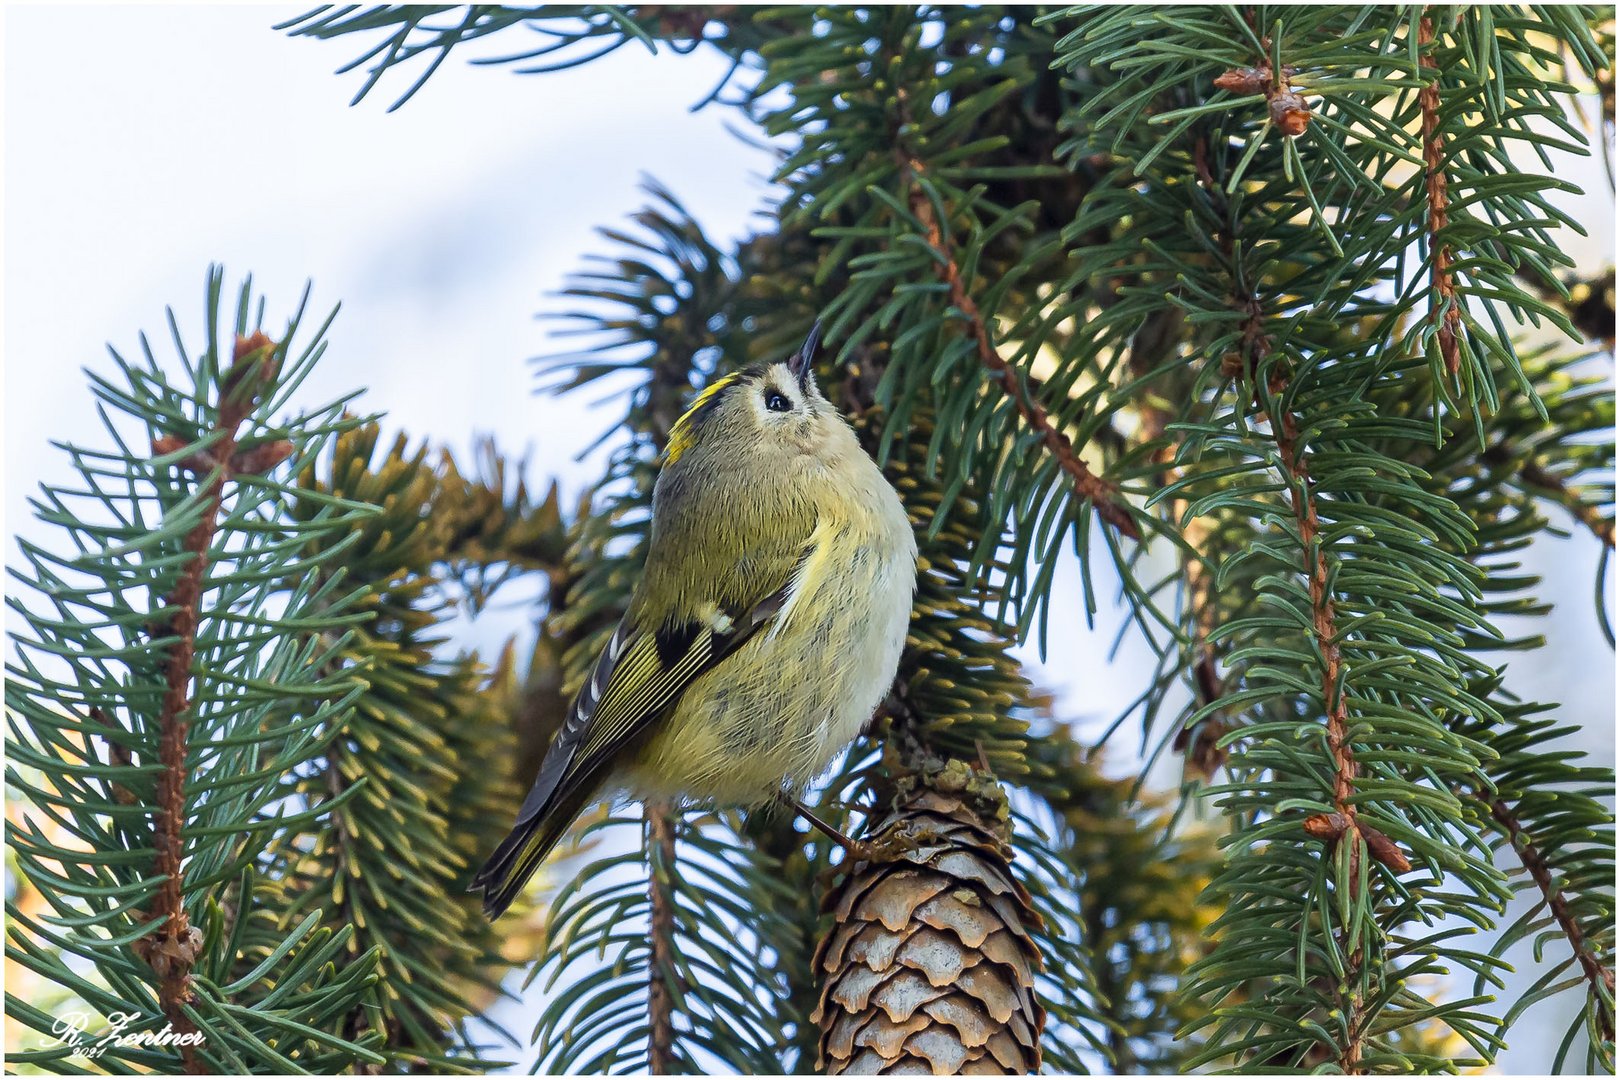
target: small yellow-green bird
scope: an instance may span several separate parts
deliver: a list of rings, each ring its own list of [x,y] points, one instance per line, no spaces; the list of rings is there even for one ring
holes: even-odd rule
[[[500,915],[583,808],[601,796],[615,794],[743,806],[797,797],[860,732],[891,687],[905,640],[915,585],[916,543],[900,500],[841,415],[820,393],[811,371],[818,333],[816,329],[791,359],[726,375],[704,390],[674,425],[654,492],[652,529],[645,569],[621,621],[550,745],[512,831],[473,878],[490,919]]]

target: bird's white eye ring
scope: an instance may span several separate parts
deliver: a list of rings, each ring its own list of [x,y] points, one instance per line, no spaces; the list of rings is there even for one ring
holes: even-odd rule
[[[764,402],[768,410],[780,412],[787,412],[792,410],[792,404],[788,398],[779,391],[768,387],[764,392]]]

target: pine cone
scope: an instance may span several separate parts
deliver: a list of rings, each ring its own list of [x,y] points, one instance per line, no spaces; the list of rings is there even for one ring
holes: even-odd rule
[[[1037,1072],[1040,1064],[1039,1040],[1046,1014],[1034,995],[1034,975],[1042,964],[1027,929],[1040,921],[1027,892],[1014,880],[1009,867],[1010,849],[962,798],[921,787],[876,826],[869,846],[874,856],[827,896],[825,908],[835,913],[835,923],[816,951],[813,967],[823,981],[820,1002],[811,1019],[821,1026],[819,1070],[832,1074],[1005,1074]]]

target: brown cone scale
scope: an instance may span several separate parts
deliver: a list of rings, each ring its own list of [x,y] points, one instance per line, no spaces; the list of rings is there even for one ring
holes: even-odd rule
[[[835,921],[815,953],[814,969],[821,984],[820,1002],[811,1019],[821,1027],[818,1070],[829,1074],[966,1075],[1034,1073],[1039,1069],[1044,1010],[1035,997],[1034,980],[1041,961],[1028,932],[1040,919],[1009,868],[1010,849],[964,799],[924,786],[899,799],[895,810],[875,825],[868,842],[875,861],[859,863],[825,899]]]

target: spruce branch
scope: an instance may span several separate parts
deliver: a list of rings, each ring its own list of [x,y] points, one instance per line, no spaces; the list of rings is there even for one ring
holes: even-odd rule
[[[264,315],[247,282],[240,292],[231,351],[220,358],[222,271],[208,274],[205,351],[188,357],[178,322],[169,316],[183,382],[177,383],[142,338],[141,362],[111,354],[125,385],[93,372],[98,411],[114,449],[64,445],[79,476],[74,486],[41,486],[40,519],[65,533],[69,555],[23,540],[25,564],[15,575],[51,613],[7,597],[25,621],[6,680],[11,785],[31,804],[7,832],[17,872],[46,898],[51,915],[8,905],[8,955],[103,1015],[130,1013],[142,1033],[166,1026],[186,1041],[105,1046],[96,1066],[115,1072],[323,1072],[381,1061],[374,1037],[348,1038],[338,1019],[371,993],[378,956],[374,949],[354,957],[341,974],[327,962],[351,940],[354,927],[271,926],[267,850],[277,836],[320,821],[329,807],[287,799],[286,776],[317,770],[327,731],[344,724],[360,682],[328,666],[355,621],[356,591],[340,596],[319,581],[301,545],[344,534],[371,511],[361,504],[327,505],[308,522],[289,519],[290,485],[274,474],[288,459],[300,468],[330,436],[351,426],[338,400],[316,411],[277,416],[325,349],[320,337],[296,352],[290,346],[303,316],[303,304],[277,343],[256,328]],[[7,1059],[50,1067],[68,1062],[73,1050],[57,1039]],[[51,1037],[51,1017],[11,1007],[8,1016]]]
[[[221,383],[216,427],[205,437],[211,446],[204,453],[212,468],[204,490],[201,516],[185,537],[183,547],[191,556],[167,601],[165,635],[175,637],[163,661],[165,688],[159,718],[159,757],[162,768],[156,779],[159,813],[154,823],[155,871],[164,877],[150,914],[164,920],[134,946],[159,976],[159,1000],[176,1031],[189,1034],[197,1031],[184,1008],[192,998],[191,971],[202,944],[202,933],[191,926],[182,896],[189,715],[192,669],[208,552],[214,536],[226,488],[234,473],[232,464],[242,423],[255,410],[261,391],[274,380],[276,346],[260,331],[249,337],[237,336],[232,363]],[[189,1072],[207,1072],[190,1044],[181,1047]],[[154,440],[154,452],[161,456],[167,444]]]
[[[1280,464],[1287,476],[1288,495],[1298,529],[1310,599],[1312,628],[1321,658],[1322,701],[1326,710],[1326,741],[1334,763],[1333,796],[1334,813],[1312,815],[1303,824],[1307,832],[1333,847],[1350,844],[1350,870],[1344,879],[1351,891],[1351,903],[1355,903],[1361,853],[1365,849],[1398,873],[1410,870],[1409,862],[1379,833],[1386,847],[1374,848],[1375,831],[1364,835],[1353,800],[1359,767],[1349,737],[1349,721],[1344,704],[1338,628],[1329,581],[1329,567],[1318,536],[1319,523],[1308,463],[1293,414],[1279,406],[1278,397],[1286,388],[1281,386],[1264,394],[1265,412],[1278,449]],[[1342,999],[1347,1034],[1339,1048],[1338,1064],[1348,1075],[1361,1072],[1362,1042],[1366,1021],[1358,974],[1352,970],[1343,981]],[[1349,954],[1354,965],[1363,951],[1358,947]],[[1259,357],[1251,353],[1251,370],[1257,369]]]
[[[1615,990],[1615,975],[1612,967],[1604,964],[1599,956],[1587,946],[1584,932],[1562,891],[1554,881],[1554,871],[1543,854],[1528,836],[1513,810],[1505,801],[1486,792],[1478,792],[1478,797],[1488,804],[1491,816],[1505,831],[1516,854],[1534,881],[1555,920],[1567,939],[1595,996],[1612,998]],[[1611,1042],[1615,1037],[1613,1012],[1604,1009],[1598,1016],[1603,1037]]]
[[[909,208],[923,226],[926,242],[935,257],[932,261],[936,273],[947,288],[952,303],[965,319],[964,332],[972,339],[980,361],[1062,469],[1071,478],[1078,493],[1095,507],[1100,517],[1126,536],[1139,541],[1142,534],[1129,512],[1118,503],[1114,486],[1093,473],[1079,456],[1069,436],[1054,425],[1042,405],[1033,399],[1018,371],[1001,356],[991,339],[987,322],[963,280],[958,260],[920,180],[926,167],[896,135],[895,159],[907,189]],[[905,110],[905,89],[897,91],[901,130],[911,126]]]
[[[380,1035],[389,1054],[379,1071],[410,1067],[474,1073],[495,1066],[460,1028],[497,991],[500,956],[514,949],[510,924],[494,929],[465,890],[466,875],[494,843],[518,789],[513,769],[518,741],[513,667],[506,657],[490,672],[473,656],[441,657],[435,633],[458,598],[475,607],[497,585],[490,572],[517,564],[544,567],[562,545],[563,531],[555,497],[531,501],[520,474],[512,484],[501,456],[485,444],[481,480],[469,480],[447,453],[433,461],[426,443],[412,449],[404,435],[380,444],[380,426],[369,422],[335,440],[330,465],[303,469],[295,514],[313,515],[333,499],[376,505],[382,509],[339,548],[317,551],[323,577],[368,586],[367,617],[333,666],[365,670],[367,686],[348,725],[331,740],[322,768],[294,781],[302,797],[331,804],[331,828],[289,839],[276,848],[285,884],[278,913],[290,923],[318,911],[334,925],[354,927],[353,951],[383,947],[379,993],[343,1018],[347,1032]]]
[[[666,1075],[672,1072],[675,1033],[673,1025],[673,1000],[669,985],[680,978],[673,953],[676,926],[670,893],[673,887],[672,875],[676,867],[675,832],[672,808],[661,801],[649,801],[646,806],[646,824],[649,847],[649,942],[647,1027],[648,1033],[647,1068],[651,1075]]]
[[[1253,248],[1254,240],[1239,235],[1238,218],[1212,174],[1207,140],[1200,134],[1193,140],[1191,166],[1211,204],[1221,262],[1231,268],[1227,283],[1239,350],[1221,365],[1223,376],[1239,378],[1240,398],[1251,393],[1277,451],[1274,458],[1298,539],[1307,603],[1304,615],[1315,646],[1322,709],[1326,712],[1325,743],[1332,766],[1330,789],[1331,811],[1312,814],[1302,822],[1306,833],[1339,850],[1342,863],[1337,878],[1340,903],[1356,909],[1362,905],[1363,860],[1370,857],[1399,874],[1413,869],[1402,850],[1383,832],[1361,821],[1356,793],[1359,763],[1351,744],[1351,720],[1345,702],[1345,669],[1332,584],[1335,572],[1328,561],[1308,449],[1300,420],[1288,402],[1296,399],[1280,351],[1267,331],[1267,311],[1239,257]],[[1320,989],[1337,999],[1336,1024],[1343,1032],[1332,1044],[1340,1068],[1348,1072],[1364,1071],[1364,1042],[1373,1032],[1381,992],[1367,989],[1364,969],[1376,970],[1378,963],[1351,924],[1330,931],[1340,938],[1341,965],[1337,978],[1322,981]],[[1265,366],[1274,356],[1276,367]]]
[[[1495,725],[1457,716],[1452,729],[1464,737],[1485,738],[1499,752],[1484,778],[1459,784],[1457,793],[1481,809],[1481,838],[1498,849],[1504,840],[1529,880],[1519,887],[1533,889],[1539,899],[1511,926],[1504,930],[1492,952],[1498,954],[1529,934],[1535,934],[1534,958],[1539,965],[1560,940],[1570,949],[1563,960],[1547,959],[1548,970],[1527,986],[1509,1012],[1506,1023],[1532,1005],[1570,986],[1585,983],[1584,1005],[1571,1024],[1550,1071],[1559,1073],[1573,1035],[1582,1027],[1589,1033],[1585,1072],[1614,1071],[1614,851],[1613,812],[1606,803],[1614,789],[1613,769],[1593,766],[1557,746],[1572,730],[1549,718],[1550,706],[1517,701],[1502,690],[1500,672],[1478,681],[1473,689],[1482,697],[1499,699],[1501,718]],[[1560,978],[1572,966],[1580,970],[1572,979]]]
[[[1441,236],[1448,224],[1447,150],[1445,137],[1440,130],[1439,116],[1441,108],[1440,85],[1437,76],[1424,85],[1419,94],[1427,208],[1428,247],[1431,265],[1431,319],[1437,328],[1437,338],[1448,375],[1456,377],[1460,368],[1458,337],[1461,331],[1461,309],[1451,268],[1452,254],[1449,245]],[[1434,36],[1431,18],[1426,10],[1419,21],[1418,44],[1423,69],[1435,70],[1432,52]]]

